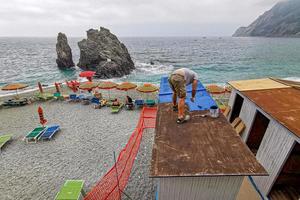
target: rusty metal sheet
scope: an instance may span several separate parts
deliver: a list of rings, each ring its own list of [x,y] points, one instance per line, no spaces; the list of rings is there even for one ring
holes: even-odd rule
[[[291,87],[286,85],[270,79],[269,78],[265,78],[263,79],[258,79],[246,80],[232,81],[228,82],[230,85],[239,91],[245,91],[262,90],[270,89],[283,88],[289,88]]]
[[[170,104],[159,104],[158,109],[156,125],[156,132],[154,145],[152,153],[152,160],[151,164],[150,177],[167,177],[190,176],[228,176],[263,175],[267,175],[266,171],[258,162],[246,145],[242,141],[228,122],[225,117],[221,114],[219,118],[215,119],[209,117],[203,118],[200,116],[208,111],[198,111],[190,113],[192,118],[189,122],[180,125],[176,124],[177,113],[172,111]]]
[[[300,90],[292,88],[288,88],[284,89],[277,89],[257,91],[246,91],[242,93],[259,107],[288,129],[292,132],[297,136],[300,137]]]

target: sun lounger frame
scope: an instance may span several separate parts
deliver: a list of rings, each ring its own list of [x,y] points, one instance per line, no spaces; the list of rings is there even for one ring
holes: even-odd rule
[[[39,137],[39,140],[51,140],[54,135],[58,132],[60,131],[60,126],[58,125],[54,125],[52,126],[48,126],[44,131]],[[50,128],[54,128],[55,127],[57,128],[53,130],[49,136],[45,137],[44,136]]]
[[[31,131],[26,135],[24,139],[26,142],[27,143],[34,142],[35,144],[42,133],[43,135],[43,132],[48,128],[46,127],[37,127]],[[29,137],[30,134],[36,129],[38,128],[45,128],[41,130],[38,134],[33,137]]]
[[[2,150],[2,149],[8,142],[12,140],[12,135],[8,134],[4,135],[1,135],[0,138],[1,138],[5,137],[3,136],[8,137],[6,140],[3,141],[5,142],[0,143],[0,154]]]
[[[66,180],[64,184],[61,188],[60,190],[56,195],[55,200],[61,200],[66,198],[59,198],[61,194],[61,196],[65,197],[64,194],[69,194],[73,192],[75,192],[75,194],[76,195],[73,195],[77,197],[70,199],[70,197],[67,199],[74,200],[79,200],[81,196],[85,196],[85,193],[83,189],[84,185],[84,181],[82,180]],[[74,187],[75,186],[70,184],[74,183],[79,184]]]

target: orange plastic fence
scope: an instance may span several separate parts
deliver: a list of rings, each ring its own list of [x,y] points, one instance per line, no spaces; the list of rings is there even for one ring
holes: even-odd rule
[[[134,161],[138,152],[142,137],[143,130],[147,128],[155,128],[157,107],[152,108],[144,107],[141,114],[138,124],[125,147],[120,153],[117,159],[116,163],[92,189],[83,200],[115,200],[120,199],[120,194],[121,196],[120,190],[123,191],[128,181]],[[119,179],[119,187],[118,185],[118,181]],[[117,178],[118,173],[118,180]]]

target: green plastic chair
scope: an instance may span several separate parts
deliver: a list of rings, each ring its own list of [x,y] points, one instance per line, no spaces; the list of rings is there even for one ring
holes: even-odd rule
[[[32,131],[28,133],[25,137],[26,142],[27,142],[34,140],[32,141],[37,142],[39,136],[45,131],[47,127],[38,127],[36,128]]]
[[[84,181],[82,180],[67,180],[64,184],[63,186],[57,194],[55,198],[55,200],[79,200],[81,195],[84,195],[83,187],[84,185]]]
[[[123,103],[119,103],[121,104],[118,106],[111,106],[112,112],[113,113],[117,113],[121,110],[124,105]]]
[[[61,95],[61,93],[57,92],[53,94],[53,97],[57,100],[64,100],[64,96]]]
[[[8,134],[6,135],[4,135],[0,136],[0,151],[1,149],[7,142],[11,140],[12,136],[13,135]]]

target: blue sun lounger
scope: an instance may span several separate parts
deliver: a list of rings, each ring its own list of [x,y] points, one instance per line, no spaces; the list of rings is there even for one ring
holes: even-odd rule
[[[52,126],[47,127],[47,128],[41,135],[39,139],[40,140],[46,140],[46,139],[50,140],[54,135],[56,133],[60,130],[60,126],[56,125]]]
[[[139,107],[143,107],[144,105],[144,100],[136,100],[134,101],[136,106]]]

